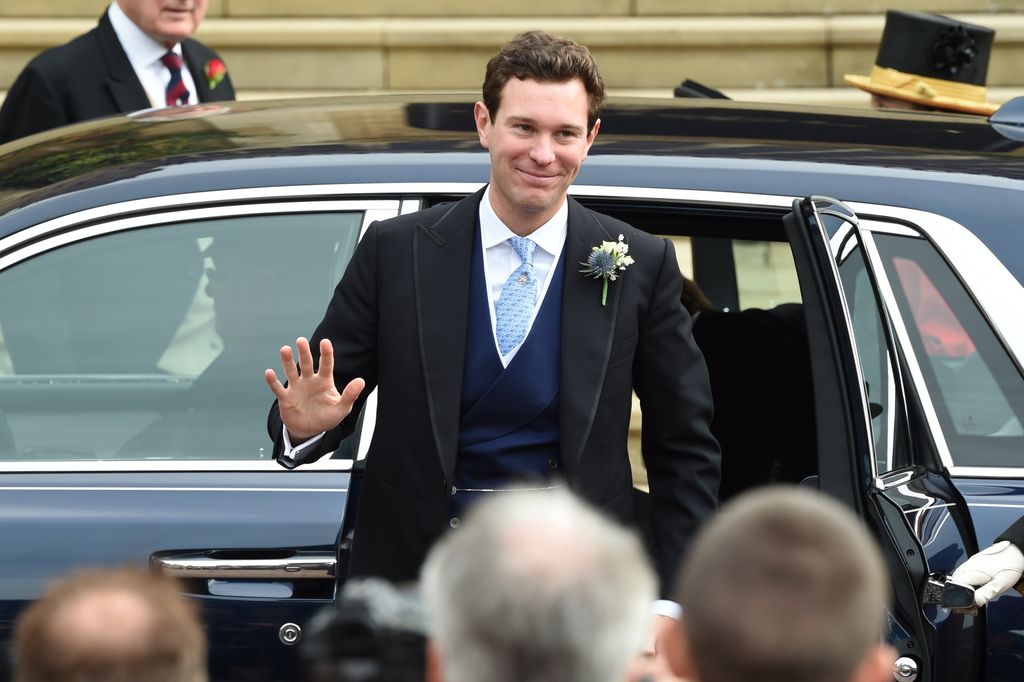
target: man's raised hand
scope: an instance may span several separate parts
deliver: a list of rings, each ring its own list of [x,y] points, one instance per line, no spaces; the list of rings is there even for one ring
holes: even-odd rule
[[[365,386],[365,381],[360,378],[352,379],[340,394],[335,385],[333,375],[334,364],[333,347],[328,339],[320,340],[320,359],[318,371],[314,372],[312,355],[308,339],[300,337],[296,342],[298,357],[298,369],[293,357],[292,348],[286,345],[280,349],[282,368],[288,385],[284,386],[272,368],[265,371],[265,380],[278,401],[281,418],[293,443],[296,444],[337,426],[351,411],[354,403]]]

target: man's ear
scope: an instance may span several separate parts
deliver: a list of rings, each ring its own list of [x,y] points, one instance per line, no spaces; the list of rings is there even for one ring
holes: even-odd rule
[[[484,149],[489,149],[488,136],[488,125],[492,123],[490,118],[490,114],[485,104],[481,101],[477,101],[474,106],[474,117],[480,143]]]
[[[878,644],[870,648],[866,653],[851,678],[851,682],[890,682],[893,678],[893,668],[897,655],[895,650],[887,644]]]
[[[602,121],[598,118],[591,129],[588,133],[586,138],[586,142],[583,159],[585,159],[598,133]]]
[[[426,656],[424,678],[424,682],[443,682],[444,678],[443,673],[443,657],[439,646],[433,638],[428,638],[426,645]]]

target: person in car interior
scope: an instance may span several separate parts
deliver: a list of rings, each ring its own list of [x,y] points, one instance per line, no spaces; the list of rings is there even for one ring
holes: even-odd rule
[[[751,487],[780,482],[798,483],[817,472],[817,443],[813,426],[815,410],[808,344],[802,304],[789,302],[769,309],[752,308],[728,312],[717,309],[695,282],[683,276],[681,301],[693,318],[693,334],[707,364],[715,407],[711,428],[722,449],[722,476],[719,495],[720,504]]]

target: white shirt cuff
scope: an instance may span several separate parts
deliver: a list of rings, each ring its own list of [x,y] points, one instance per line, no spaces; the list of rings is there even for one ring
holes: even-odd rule
[[[655,600],[651,606],[651,611],[652,615],[664,616],[672,618],[676,620],[681,620],[683,610],[680,604],[669,600]]]
[[[296,465],[302,462],[304,453],[310,448],[322,439],[326,432],[322,432],[297,446],[293,446],[286,427],[282,425],[282,429],[284,449],[279,459],[291,465]]]

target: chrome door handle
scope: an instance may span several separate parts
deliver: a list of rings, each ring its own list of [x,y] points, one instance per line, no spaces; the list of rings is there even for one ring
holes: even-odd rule
[[[258,556],[222,558],[216,556],[216,552],[193,552],[167,555],[155,554],[150,557],[151,567],[162,574],[183,579],[257,579],[262,580],[333,579],[337,573],[337,560],[335,554],[297,554],[285,557],[262,557]]]

